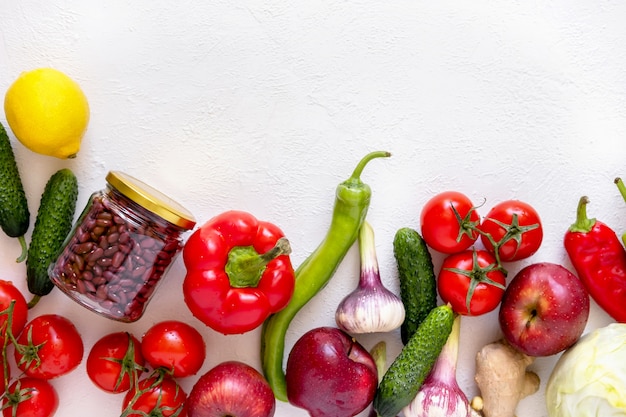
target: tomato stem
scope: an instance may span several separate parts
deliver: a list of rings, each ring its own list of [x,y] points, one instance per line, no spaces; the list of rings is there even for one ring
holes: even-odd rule
[[[18,366],[25,365],[26,369],[36,368],[40,366],[41,362],[41,359],[38,353],[41,348],[45,343],[45,342],[38,345],[34,345],[32,335],[33,327],[29,327],[27,334],[27,340],[28,344],[19,344],[17,340],[12,336],[13,343],[16,351],[19,352],[22,357],[19,361]]]
[[[446,270],[463,275],[468,277],[470,281],[466,297],[466,306],[468,314],[471,313],[470,306],[476,288],[478,284],[483,283],[505,290],[505,286],[495,281],[488,277],[488,273],[499,270],[502,271],[501,266],[497,263],[493,263],[483,267],[479,265],[477,252],[474,248],[472,256],[472,269],[468,270],[457,268],[444,268]]]
[[[471,240],[475,240],[476,234],[479,230],[479,221],[472,221],[471,218],[472,213],[476,210],[476,207],[471,207],[466,216],[462,218],[454,205],[455,204],[449,204],[456,218],[459,225],[459,233],[456,239],[457,242],[460,242],[464,235],[468,236]]]
[[[115,389],[118,389],[121,385],[126,375],[128,375],[131,386],[135,386],[136,381],[141,373],[145,372],[148,369],[135,362],[135,345],[131,333],[125,332],[128,339],[128,345],[124,356],[120,359],[109,357],[104,359],[117,363],[121,366],[121,370],[115,385]]]
[[[152,375],[148,377],[148,380],[152,379],[152,382],[142,389],[139,389],[139,378],[135,378],[134,388],[130,388],[133,390],[134,394],[123,411],[120,417],[125,417],[137,415],[144,415],[152,417],[165,416],[175,417],[180,416],[185,405],[183,404],[176,408],[162,405],[162,399],[163,393],[159,392],[154,408],[147,415],[145,412],[132,408],[143,395],[162,385],[167,374],[167,370],[163,368],[158,368],[153,371]],[[176,389],[177,393],[179,388],[177,385]],[[163,413],[167,411],[167,414]]]
[[[7,319],[5,323],[6,327],[6,331],[3,338],[2,355],[3,376],[3,380],[5,389],[5,395],[7,395],[9,386],[10,379],[9,374],[9,368],[7,354],[7,350],[9,338],[14,342],[15,339],[12,333],[13,317],[14,306],[16,301],[13,299],[10,303],[9,307],[0,313],[1,314],[7,314]],[[5,329],[0,329],[1,331]]]
[[[512,256],[514,257],[521,244],[523,233],[536,229],[540,226],[539,223],[523,226],[519,224],[519,218],[517,213],[513,213],[512,216],[511,223],[506,223],[493,218],[487,217],[484,221],[490,221],[496,224],[506,231],[500,240],[496,242],[490,234],[479,230],[478,231],[481,235],[486,236],[489,241],[494,247],[494,252],[498,265],[501,265],[500,254],[500,249],[503,245],[512,240],[516,243],[515,251]]]

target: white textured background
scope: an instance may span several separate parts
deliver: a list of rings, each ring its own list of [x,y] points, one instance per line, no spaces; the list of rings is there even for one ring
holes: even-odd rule
[[[557,262],[571,268],[562,246],[562,236],[574,218],[577,201],[583,193],[591,197],[590,213],[619,231],[626,231],[626,207],[612,181],[618,175],[626,176],[626,3],[619,1],[393,1],[214,1],[110,0],[105,2],[46,0],[32,1],[2,0],[0,10],[0,93],[23,71],[47,65],[62,70],[81,83],[91,105],[91,122],[77,160],[64,161],[31,153],[14,140],[14,147],[33,214],[48,176],[63,166],[73,169],[80,181],[79,211],[91,192],[102,188],[108,170],[121,170],[143,179],[188,207],[201,223],[226,209],[242,209],[280,225],[292,242],[296,266],[319,244],[329,223],[336,184],[348,177],[357,161],[371,150],[389,150],[394,156],[370,162],[362,177],[374,190],[368,219],[375,229],[380,268],[386,285],[397,290],[392,238],[398,227],[419,227],[419,211],[429,197],[448,188],[464,192],[478,204],[485,198],[485,209],[502,200],[516,198],[532,203],[543,217],[546,236],[541,250],[527,261],[509,266],[510,276],[530,262]],[[188,321],[202,331],[209,349],[204,371],[224,360],[237,359],[259,368],[257,330],[241,336],[222,336],[204,327],[184,309],[180,287],[184,271],[180,257],[140,321],[127,326],[88,313],[55,290],[30,315],[54,311],[71,317],[82,332],[87,351],[100,336],[115,330],[129,330],[140,336],[151,324],[168,317]],[[62,399],[58,416],[119,416],[122,397],[102,393],[85,377],[84,362],[77,371],[53,381]],[[358,255],[354,247],[325,291],[301,312],[289,333],[288,348],[306,329],[334,323],[334,307],[357,283]],[[475,394],[473,357],[480,347],[500,336],[495,314],[463,320],[459,381],[469,397]],[[520,403],[518,417],[546,417],[543,388],[556,357],[538,359],[533,367],[544,380],[540,392]],[[24,287],[24,264],[14,264],[18,243],[1,235],[1,277]],[[390,361],[399,350],[398,333],[358,338],[368,348],[383,337],[388,341]],[[610,319],[593,304],[588,329],[608,323]],[[279,402],[278,417],[306,416],[305,412]],[[188,392],[196,379],[192,377],[181,381]]]

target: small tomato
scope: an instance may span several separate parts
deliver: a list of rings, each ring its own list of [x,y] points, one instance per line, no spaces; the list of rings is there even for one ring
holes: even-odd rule
[[[178,417],[187,417],[186,404],[187,395],[179,385],[173,378],[166,376],[162,378],[150,377],[139,381],[137,391],[133,388],[126,393],[123,403],[123,416],[128,417],[155,416],[169,417],[175,415]]]
[[[437,281],[438,291],[443,301],[450,304],[453,310],[458,314],[474,316],[481,315],[493,310],[499,305],[504,293],[506,281],[506,274],[498,267],[495,257],[485,250],[467,250],[459,253],[450,255],[444,259]]]
[[[41,379],[29,377],[22,377],[12,383],[5,394],[2,401],[3,406],[2,411],[3,417],[49,417],[53,416],[58,408],[59,402],[58,395],[55,389],[48,381]]]
[[[183,322],[172,320],[157,323],[147,330],[142,339],[141,346],[143,357],[154,368],[163,368],[171,372],[172,377],[184,377],[196,374],[203,364],[206,356],[206,348],[204,340],[200,333],[193,327]]]
[[[480,222],[479,216],[469,197],[459,192],[453,191],[445,191],[431,198],[423,207],[420,218],[422,237],[431,248],[442,253],[449,254],[460,252],[470,247],[478,237],[476,230]]]
[[[12,301],[14,301],[11,330],[14,336],[18,336],[27,322],[28,314],[28,308],[26,300],[20,290],[9,281],[0,280],[0,311],[7,311]],[[0,327],[1,331],[0,338],[0,347],[4,342],[4,338],[7,332],[6,325],[8,318],[8,314],[0,314]]]
[[[86,370],[89,377],[94,384],[106,392],[117,393],[128,391],[131,386],[131,381],[133,381],[141,375],[145,361],[142,355],[140,343],[136,337],[127,332],[116,332],[104,336],[95,343],[91,349],[86,362]]]
[[[62,316],[54,314],[45,314],[35,318],[27,323],[17,340],[14,352],[14,357],[18,367],[27,376],[43,379],[51,379],[67,373],[76,368],[82,360],[84,349],[82,338],[75,326],[70,320]]]
[[[540,218],[536,210],[527,203],[516,200],[508,200],[495,205],[483,219],[480,226],[481,234],[481,240],[486,250],[495,254],[495,249],[497,245],[500,261],[507,262],[528,258],[538,250],[542,242],[543,236],[543,230]]]

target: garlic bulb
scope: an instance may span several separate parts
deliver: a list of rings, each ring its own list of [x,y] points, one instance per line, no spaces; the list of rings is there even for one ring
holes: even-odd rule
[[[366,220],[359,231],[360,271],[360,279],[357,287],[341,301],[336,311],[335,317],[338,327],[349,333],[364,333],[389,332],[401,326],[405,317],[405,310],[401,299],[383,285],[380,277],[374,241],[374,233],[370,224]]]

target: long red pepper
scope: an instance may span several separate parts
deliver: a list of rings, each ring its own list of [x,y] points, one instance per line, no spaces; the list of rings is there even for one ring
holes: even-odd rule
[[[588,197],[582,196],[578,204],[576,221],[565,234],[564,241],[566,251],[579,277],[596,303],[618,322],[626,322],[626,252],[615,232],[605,224],[595,219],[588,219],[586,208],[589,201]]]

